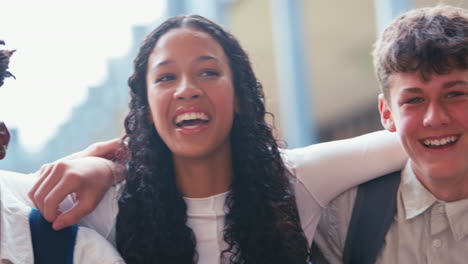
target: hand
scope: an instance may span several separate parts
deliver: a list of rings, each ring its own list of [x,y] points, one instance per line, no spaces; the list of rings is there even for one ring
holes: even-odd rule
[[[0,160],[4,158],[6,154],[6,153],[10,138],[10,135],[8,130],[4,123],[5,122],[0,121]]]
[[[112,140],[107,142],[97,143],[92,145],[84,150],[71,155],[49,164],[43,165],[37,173],[39,179],[30,191],[28,195],[35,205],[42,213],[47,220],[53,223],[53,229],[58,230],[76,223],[85,216],[95,209],[105,193],[113,183],[119,182],[123,179],[122,166],[107,159],[90,156],[110,157],[114,158],[121,154],[120,140]],[[59,204],[70,194],[75,195],[75,203],[73,207],[63,213],[59,211]]]
[[[35,205],[42,213],[47,220],[53,223],[53,229],[58,230],[76,223],[83,217],[90,213],[95,208],[112,184],[113,180],[112,171],[109,166],[113,166],[112,162],[105,159],[94,157],[81,158],[57,161],[49,164],[43,165],[38,172],[39,179],[28,194]],[[59,211],[59,204],[70,194],[74,194],[75,203],[73,207],[63,213]]]

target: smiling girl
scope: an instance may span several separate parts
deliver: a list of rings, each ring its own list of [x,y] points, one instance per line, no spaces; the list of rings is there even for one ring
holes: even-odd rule
[[[218,25],[198,15],[171,17],[149,34],[143,43],[134,62],[134,74],[128,79],[131,90],[130,111],[125,120],[125,148],[128,158],[125,165],[126,180],[116,207],[116,200],[100,208],[95,214],[106,216],[104,235],[113,240],[114,225],[117,248],[128,263],[304,263],[308,260],[308,249],[323,207],[339,193],[354,185],[403,167],[405,158],[395,136],[380,132],[349,140],[322,144],[296,150],[280,150],[272,133],[272,128],[266,123],[263,90],[253,72],[248,57],[235,38]],[[47,194],[53,192],[57,201],[57,189],[64,188],[67,177],[54,178],[54,164],[41,169],[42,178],[29,194],[42,211],[46,207],[55,212],[56,206],[43,202],[52,200]],[[112,174],[111,170],[106,174],[94,175],[107,185]],[[49,211],[49,220],[63,221],[62,215],[55,219]],[[94,178],[94,185],[101,184]]]

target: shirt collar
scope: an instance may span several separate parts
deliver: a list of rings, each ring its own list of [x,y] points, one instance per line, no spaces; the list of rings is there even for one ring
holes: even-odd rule
[[[446,210],[449,222],[455,239],[458,241],[465,237],[468,233],[468,199],[461,200],[449,203],[446,203]]]
[[[401,180],[400,189],[402,202],[404,213],[404,219],[409,220],[423,213],[435,204],[445,207],[445,210],[448,221],[454,237],[458,241],[468,235],[468,199],[465,199],[448,203],[437,199],[431,192],[427,190],[417,178],[412,169],[410,159],[401,173]]]
[[[438,199],[428,191],[417,178],[412,169],[410,159],[406,165],[401,174],[401,181],[400,188],[402,199],[405,215],[405,219],[408,220],[413,218],[421,214],[434,204]]]

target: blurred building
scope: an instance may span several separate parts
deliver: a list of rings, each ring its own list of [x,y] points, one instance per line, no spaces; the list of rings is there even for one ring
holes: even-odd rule
[[[237,37],[249,55],[258,78],[264,85],[267,108],[275,117],[272,121],[276,127],[279,137],[283,137],[289,130],[304,131],[311,137],[292,146],[300,146],[302,142],[314,142],[345,138],[376,130],[381,129],[377,107],[378,85],[374,76],[371,54],[372,45],[377,35],[376,13],[390,12],[385,5],[405,4],[410,7],[434,6],[439,0],[365,0],[357,1],[267,0],[169,0],[166,16],[182,13],[199,13],[223,24]],[[73,110],[73,115],[39,153],[28,154],[18,142],[12,142],[6,159],[0,163],[0,169],[28,172],[38,169],[40,165],[81,149],[93,142],[105,140],[123,135],[123,120],[127,111],[128,95],[127,79],[131,72],[132,62],[140,42],[164,17],[156,20],[154,24],[133,29],[133,52],[108,62],[108,78],[100,86],[90,87],[87,101]],[[467,1],[446,0],[445,3],[468,8]],[[299,114],[307,118],[297,125],[289,122]],[[299,95],[299,102],[284,100],[290,94]],[[282,65],[289,57],[294,56],[292,66]],[[299,44],[289,40],[291,36],[298,37]],[[283,81],[290,80],[301,79],[300,83]],[[294,35],[288,35],[286,30],[293,30]],[[284,24],[286,29],[278,30]],[[283,46],[277,44],[284,41]],[[301,109],[309,110],[301,113]]]
[[[0,169],[5,170],[10,170],[22,172],[32,172],[40,168],[42,164],[50,162],[72,153],[83,149],[94,142],[108,140],[123,135],[123,122],[127,109],[127,105],[129,101],[129,89],[127,85],[127,80],[132,71],[132,63],[137,51],[139,44],[152,28],[151,26],[133,27],[133,45],[130,50],[130,53],[122,55],[121,57],[110,60],[107,65],[108,72],[106,80],[98,86],[89,88],[87,98],[84,103],[73,109],[70,119],[61,125],[55,136],[50,139],[44,146],[42,150],[34,153],[29,153],[24,146],[19,144],[16,130],[11,131],[12,135],[12,141],[9,146],[7,157],[0,162]]]
[[[306,61],[306,68],[309,80],[309,101],[318,142],[350,137],[377,130],[382,129],[377,108],[377,99],[379,88],[373,69],[371,53],[373,44],[378,34],[377,23],[382,21],[375,14],[385,15],[393,17],[399,13],[398,9],[417,7],[434,6],[442,1],[436,0],[398,0],[324,1],[302,0],[300,4],[300,15],[303,21],[304,43],[302,53]],[[275,59],[274,30],[272,21],[277,19],[271,10],[276,0],[238,0],[231,6],[228,20],[230,28],[250,55],[257,75],[264,85],[267,97],[267,107],[276,117],[275,125],[282,131],[287,128],[282,126],[283,121],[280,112],[282,100],[279,90],[292,88],[279,85],[278,79],[284,72],[278,71]],[[446,4],[468,8],[468,1],[446,0]],[[379,13],[377,5],[381,5]],[[391,6],[395,10],[389,10]]]

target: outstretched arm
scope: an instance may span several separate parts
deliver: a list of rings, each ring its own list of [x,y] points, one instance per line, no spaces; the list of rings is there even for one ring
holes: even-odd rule
[[[403,168],[408,157],[401,146],[397,134],[384,131],[378,131],[349,139],[322,143],[298,149],[289,150],[285,150],[286,157],[286,161],[294,172],[297,178],[301,181],[316,200],[323,208],[332,199],[342,192],[351,187],[372,179]]]
[[[116,139],[104,142],[95,143],[84,150],[71,155],[49,164],[43,165],[39,171],[35,173],[40,178],[29,192],[28,195],[35,205],[41,212],[48,221],[53,222],[53,228],[58,230],[76,223],[82,218],[94,210],[108,189],[114,184],[122,181],[124,177],[123,169],[120,165],[109,160],[114,155],[121,149],[121,139]],[[60,203],[70,194],[74,195],[75,203],[72,208],[64,212],[58,210]]]

